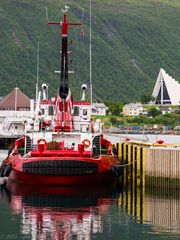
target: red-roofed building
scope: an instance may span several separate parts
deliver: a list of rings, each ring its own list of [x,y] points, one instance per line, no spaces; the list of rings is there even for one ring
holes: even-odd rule
[[[15,111],[30,111],[30,100],[19,88],[15,88],[5,97],[0,101],[0,108],[1,112],[3,110],[8,111],[6,110]]]

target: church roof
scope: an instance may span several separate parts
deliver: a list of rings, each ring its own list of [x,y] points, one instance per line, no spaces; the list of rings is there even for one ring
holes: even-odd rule
[[[9,94],[0,101],[0,106],[1,110],[3,108],[14,108],[14,110],[16,106],[17,110],[19,108],[30,108],[30,99],[18,88],[14,88]]]
[[[164,104],[175,105],[179,105],[180,103],[180,85],[178,82],[165,72],[165,70],[161,68],[155,85],[152,96],[155,98],[155,104]]]

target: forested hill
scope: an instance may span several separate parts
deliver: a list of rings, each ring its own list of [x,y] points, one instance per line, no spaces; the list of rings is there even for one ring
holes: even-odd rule
[[[93,95],[105,100],[122,101],[129,101],[138,100],[143,93],[152,93],[153,88],[160,68],[164,68],[169,74],[179,81],[180,75],[180,0],[92,0],[92,63]],[[39,73],[40,83],[46,82],[49,86],[49,91],[51,95],[55,94],[59,85],[59,76],[54,74],[54,70],[59,70],[59,31],[57,26],[47,26],[45,18],[45,7],[48,7],[49,20],[54,21],[61,21],[62,17],[61,10],[66,3],[70,8],[68,16],[70,21],[81,21],[82,15],[82,9],[84,9],[83,19],[85,35],[84,39],[80,39],[80,30],[78,27],[70,29],[70,39],[74,40],[70,48],[73,52],[70,57],[73,61],[69,68],[75,70],[75,74],[70,77],[70,84],[72,89],[75,93],[76,97],[80,97],[80,88],[82,83],[89,83],[89,0],[71,0],[67,1],[59,0],[0,0],[0,96],[4,96],[16,86],[31,97],[35,97],[36,69],[37,48],[38,40],[40,43],[40,69]]]

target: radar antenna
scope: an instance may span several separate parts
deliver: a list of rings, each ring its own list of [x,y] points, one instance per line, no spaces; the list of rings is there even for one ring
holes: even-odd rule
[[[63,14],[64,13],[67,13],[69,9],[69,6],[65,5],[64,9],[62,9]]]

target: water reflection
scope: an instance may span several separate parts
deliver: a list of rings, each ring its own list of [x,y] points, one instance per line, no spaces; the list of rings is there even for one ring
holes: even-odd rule
[[[9,201],[11,207],[14,214],[21,214],[21,234],[31,236],[31,239],[74,239],[92,239],[92,234],[103,233],[103,228],[102,219],[104,215],[108,214],[111,205],[114,200],[108,197],[111,195],[112,189],[105,189],[99,188],[87,189],[51,187],[39,187],[41,188],[11,184],[7,187],[13,194],[7,194],[8,198],[4,199]]]
[[[134,217],[136,222],[148,225],[152,225],[152,231],[157,234],[163,234],[161,235],[168,234],[173,235],[174,233],[179,236],[180,232],[180,193],[178,189],[175,191],[168,189],[157,189],[153,188],[151,189],[145,188],[141,189],[139,188],[135,189],[129,188],[125,188],[119,195],[118,202],[119,206],[123,207],[127,213]]]
[[[176,191],[167,189],[148,189],[146,192],[146,220],[151,222],[152,223],[154,227],[153,228],[156,232],[161,233],[176,233],[180,234],[180,193],[178,188]]]
[[[50,188],[41,187],[41,188],[11,184],[7,186],[11,193],[2,190],[0,193],[0,205],[3,202],[10,207],[12,216],[11,222],[7,223],[12,227],[13,219],[17,218],[20,224],[20,228],[15,232],[21,236],[27,236],[27,238],[16,238],[19,239],[69,239],[122,239],[171,239],[180,239],[180,195],[179,191],[174,192],[161,189],[156,190],[152,189],[147,190],[138,188],[115,189],[111,188],[95,188],[91,189],[50,187]]]

